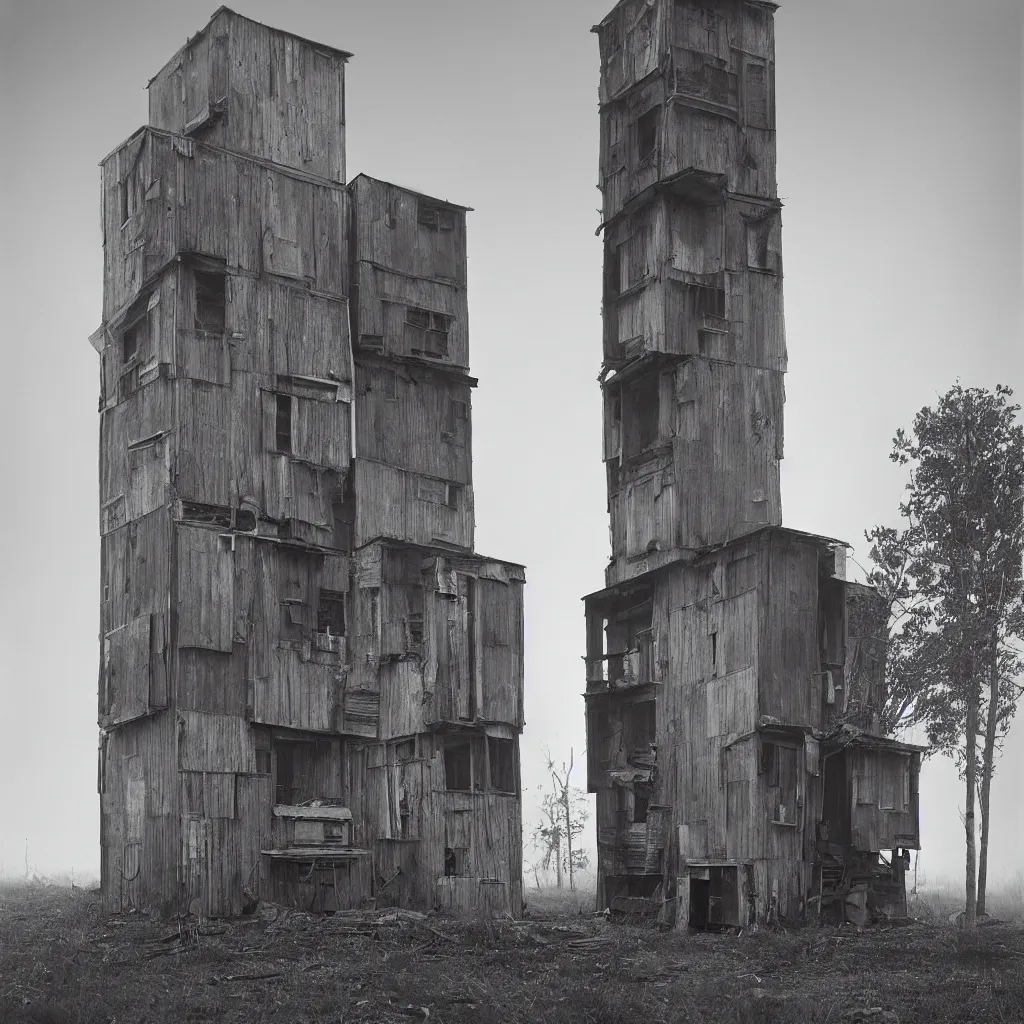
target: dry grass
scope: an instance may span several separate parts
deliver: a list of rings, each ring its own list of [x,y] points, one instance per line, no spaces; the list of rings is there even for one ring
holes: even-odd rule
[[[848,929],[811,929],[790,933],[753,932],[736,936],[684,935],[611,925],[590,916],[589,893],[575,899],[530,893],[534,919],[519,924],[469,921],[442,916],[379,927],[374,934],[350,934],[344,919],[293,915],[273,921],[254,918],[197,930],[135,917],[106,918],[91,893],[37,884],[0,887],[0,1020],[68,1024],[235,1022],[327,1024],[412,1021],[575,1024],[698,1022],[705,1024],[841,1024],[850,1011],[877,1008],[894,1012],[901,1024],[1012,1023],[1024,1019],[1024,927],[999,924],[966,934],[944,925],[920,922],[857,933]]]

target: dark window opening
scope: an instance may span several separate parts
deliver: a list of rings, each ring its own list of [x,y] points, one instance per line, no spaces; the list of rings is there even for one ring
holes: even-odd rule
[[[317,614],[317,632],[339,636],[344,636],[346,623],[345,610],[345,597],[344,593],[327,590],[320,590]]]
[[[444,751],[446,784],[446,790],[453,791],[472,792],[472,761],[471,744],[467,742],[447,744]]]
[[[642,162],[652,157],[656,151],[659,108],[654,108],[641,116],[636,122],[637,142],[637,156],[638,162]]]
[[[445,503],[449,508],[458,509],[459,505],[459,496],[462,489],[461,485],[451,483],[447,484]]]
[[[148,332],[148,317],[142,317],[125,330],[122,336],[123,361],[126,363],[136,356],[147,340]]]
[[[618,458],[614,458],[606,463],[607,475],[607,483],[609,496],[618,494],[620,485],[619,481],[620,475],[620,464]]]
[[[605,274],[605,294],[610,298],[618,296],[621,290],[621,259],[620,248],[609,245],[606,249],[604,270]]]
[[[724,319],[726,315],[726,296],[724,288],[717,288],[698,286],[693,288],[695,314],[699,317],[709,316]]]
[[[469,861],[469,852],[467,848],[455,847],[446,847],[444,865],[446,877],[459,877],[468,875]]]
[[[119,193],[120,223],[123,227],[131,217],[130,200],[132,189],[129,180],[125,179],[119,183]]]
[[[301,769],[297,771],[301,760],[300,753],[296,748],[300,745],[290,742],[282,741],[275,744],[276,752],[275,803],[288,805],[292,804],[296,790],[301,783],[297,776],[301,776]]]
[[[645,377],[628,385],[625,392],[623,412],[624,428],[623,448],[625,457],[636,455],[656,443],[659,437],[659,421],[660,375],[650,374]]]
[[[418,651],[424,642],[424,593],[422,584],[406,585],[407,614],[406,619],[406,648],[410,651]]]
[[[773,270],[769,246],[772,223],[770,217],[761,220],[747,223],[747,265],[751,268],[768,271]]]
[[[226,275],[196,271],[195,276],[195,302],[194,325],[196,330],[212,334],[223,334],[226,320]]]
[[[711,658],[712,676],[717,675],[718,659],[718,651],[717,632],[712,632],[710,635],[711,647]]]
[[[622,714],[624,739],[628,750],[632,752],[648,753],[650,748],[656,741],[656,702],[652,700],[624,706]]]
[[[284,453],[292,453],[292,399],[291,395],[277,394],[276,399],[275,434],[275,446],[277,451]]]
[[[355,504],[351,473],[345,476],[344,485],[334,491],[331,497],[332,523],[332,546],[338,550],[346,552],[352,551],[354,544]]]
[[[272,771],[271,751],[268,749],[257,748],[255,752],[256,766],[256,774],[271,775]]]
[[[237,509],[235,512],[235,530],[242,532],[254,532],[257,528],[257,516],[252,510],[246,509]]]
[[[441,357],[448,355],[451,318],[445,314],[416,307],[408,307],[405,316],[405,336],[413,354]]]
[[[395,744],[395,758],[397,763],[407,763],[415,760],[416,754],[416,743],[415,739],[409,739],[400,741]]]
[[[455,224],[455,211],[430,201],[421,199],[418,203],[417,212],[417,220],[418,224],[431,230],[450,231],[454,230]]]
[[[216,526],[225,529],[230,529],[232,525],[232,509],[228,507],[188,501],[183,501],[181,513],[183,520]]]
[[[490,783],[491,789],[498,792],[511,793],[516,793],[514,749],[514,741],[492,737],[488,737],[488,752],[490,771]]]
[[[648,818],[649,799],[645,796],[638,794],[634,794],[633,799],[633,817],[632,819],[634,824],[646,823]]]

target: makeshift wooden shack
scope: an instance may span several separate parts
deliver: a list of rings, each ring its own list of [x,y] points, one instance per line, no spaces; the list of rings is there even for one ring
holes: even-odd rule
[[[91,339],[101,357],[101,662],[99,688],[102,885],[107,908],[227,915],[241,913],[261,898],[325,912],[372,901],[519,913],[522,900],[518,738],[523,725],[522,567],[473,553],[471,413],[465,262],[466,209],[362,176],[345,185],[343,80],[348,53],[268,28],[222,7],[150,83],[150,122],[103,160],[104,321]]]
[[[602,222],[604,241],[604,445],[612,546],[604,590],[586,598],[588,788],[597,795],[598,905],[654,913],[681,926],[716,927],[827,912],[904,912],[906,851],[919,847],[917,784],[921,749],[880,735],[879,715],[885,699],[885,610],[874,591],[846,580],[843,542],[782,528],[780,481],[786,353],[782,298],[781,205],[775,190],[774,4],[757,0],[622,0],[599,25]]]

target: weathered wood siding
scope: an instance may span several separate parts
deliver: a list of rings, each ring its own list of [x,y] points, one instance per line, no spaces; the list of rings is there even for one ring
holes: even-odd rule
[[[774,32],[772,11],[735,0],[710,6],[695,0],[689,2],[632,0],[619,4],[597,28],[601,53],[601,172],[605,221],[615,216],[629,199],[657,180],[691,169],[723,176],[730,192],[767,197],[775,195],[774,80]],[[640,119],[653,110],[653,141],[645,132]]]
[[[473,491],[471,486],[452,485],[449,481],[402,470],[386,464],[357,457],[354,466],[356,505],[356,546],[361,546],[378,538],[385,538],[428,546],[438,544],[471,550],[473,545],[474,527]]]
[[[412,278],[443,280],[464,288],[466,284],[466,209],[359,174],[351,183],[353,228],[353,258]]]
[[[852,779],[851,804],[852,845],[855,849],[874,852],[898,848],[919,848],[918,799],[919,755],[903,752],[882,750],[870,747],[857,747],[849,753]]]
[[[203,30],[191,39],[149,83],[149,124],[172,132],[200,137],[206,142],[227,149],[242,151],[341,183],[345,182],[344,79],[345,54],[254,22],[222,7]]]
[[[348,293],[348,261],[347,242],[348,196],[342,187],[243,155],[213,148],[196,141],[145,127],[103,161],[104,293],[104,320],[113,319],[126,304],[134,300],[146,282],[178,254],[194,252],[224,260],[229,268],[255,274],[266,273],[303,282],[316,291],[340,298]]]
[[[367,262],[356,263],[353,272],[357,289],[353,304],[353,339],[357,350],[397,357],[412,357],[462,369],[468,368],[468,307],[465,289],[445,280],[409,277]],[[444,329],[427,338],[415,319],[424,313],[434,316],[431,322]]]
[[[466,485],[471,484],[471,387],[466,378],[451,378],[414,365],[400,364],[364,356],[356,367],[355,437],[358,456],[400,469]]]

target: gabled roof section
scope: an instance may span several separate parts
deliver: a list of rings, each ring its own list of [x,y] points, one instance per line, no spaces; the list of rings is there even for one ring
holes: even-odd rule
[[[348,184],[350,188],[360,179],[364,179],[368,182],[387,186],[450,209],[465,212],[474,212],[474,208],[454,203],[446,199],[437,198],[396,183],[377,178],[362,172],[353,177]]]
[[[185,44],[176,51],[172,56],[147,83],[147,89],[152,83],[167,67],[175,62],[184,51],[205,34],[216,19],[224,14],[262,26],[277,34],[298,40],[314,48],[339,58],[345,62],[354,55],[352,53],[306,37],[300,36],[295,33],[273,27],[240,14],[227,6],[222,5],[214,11],[204,26],[186,40]]]

